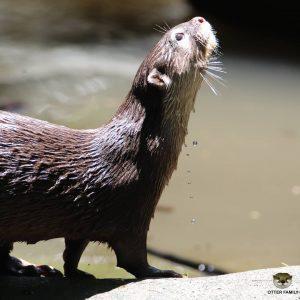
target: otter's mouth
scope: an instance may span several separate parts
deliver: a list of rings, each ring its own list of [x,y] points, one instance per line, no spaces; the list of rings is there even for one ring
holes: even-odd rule
[[[195,37],[196,35],[196,41],[200,50],[202,55],[201,59],[207,62],[210,58],[216,51],[218,47],[218,42],[213,29],[209,22],[204,19],[205,18],[199,17],[197,17],[191,20],[192,21],[197,22],[201,25],[197,24]]]
[[[209,22],[207,22],[204,18],[200,17],[196,17],[190,21],[192,24],[194,31],[194,37],[198,48],[198,52],[196,58],[196,68],[199,72],[203,80],[214,94],[218,95],[218,91],[215,86],[215,83],[225,86],[224,80],[222,78],[225,72],[222,63],[219,59],[220,54],[218,50],[218,41],[216,37],[215,32]]]

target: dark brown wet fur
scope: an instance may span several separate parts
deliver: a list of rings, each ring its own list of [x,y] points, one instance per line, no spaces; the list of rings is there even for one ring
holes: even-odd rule
[[[175,277],[180,276],[172,271],[162,271],[147,265],[146,242],[149,225],[159,198],[173,171],[176,167],[178,158],[187,130],[187,122],[200,81],[193,68],[179,76],[177,70],[172,70],[172,80],[176,80],[183,75],[182,83],[171,83],[178,86],[170,90],[147,82],[147,77],[153,68],[158,68],[161,73],[168,68],[179,68],[164,63],[162,52],[166,46],[166,37],[156,46],[142,64],[136,76],[131,90],[111,121],[102,127],[94,130],[75,130],[27,117],[5,112],[0,112],[0,273],[6,274],[13,242],[20,241],[31,243],[56,238],[65,237],[66,247],[64,254],[66,276],[85,275],[76,269],[81,255],[89,241],[106,242],[116,253],[118,265],[140,278],[147,277]],[[166,104],[166,99],[173,97],[177,100]],[[189,77],[192,71],[193,81],[185,82]],[[188,108],[184,101],[189,101]],[[177,113],[177,118],[172,115]]]

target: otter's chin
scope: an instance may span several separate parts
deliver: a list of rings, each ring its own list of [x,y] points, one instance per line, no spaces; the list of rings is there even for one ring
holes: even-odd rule
[[[215,51],[218,46],[218,43],[216,38],[214,34],[212,33],[209,37],[207,41],[206,48],[206,57],[209,58],[214,51]]]
[[[218,46],[218,42],[212,30],[205,40],[205,47],[203,51],[203,57],[205,61],[208,61],[217,48]]]
[[[205,22],[203,26],[201,28],[201,34],[204,41],[205,46],[204,55],[203,55],[206,60],[208,60],[212,54],[216,49],[218,46],[218,42],[213,30],[211,26],[208,22]]]
[[[211,57],[217,48],[218,47],[218,43],[216,38],[212,32],[211,34],[205,43],[205,48],[200,50],[202,51],[201,58],[196,62],[195,66],[199,71],[199,69],[201,70],[205,68],[210,60]]]

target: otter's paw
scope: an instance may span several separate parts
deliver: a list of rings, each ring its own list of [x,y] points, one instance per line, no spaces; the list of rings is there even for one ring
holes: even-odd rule
[[[88,279],[95,279],[95,276],[89,273],[76,269],[76,270],[69,271],[65,271],[65,277],[69,278],[73,278]]]
[[[151,278],[180,278],[184,277],[182,275],[171,270],[161,270],[151,266],[146,267],[148,268],[144,268],[131,273],[138,279]]]
[[[24,260],[9,256],[7,260],[5,261],[1,267],[0,271],[0,275],[19,276],[42,277],[63,277],[62,273],[58,270],[53,268],[53,267],[45,265],[39,265],[39,266],[31,264]]]

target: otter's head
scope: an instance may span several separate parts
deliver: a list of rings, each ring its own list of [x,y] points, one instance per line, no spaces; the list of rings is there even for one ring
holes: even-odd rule
[[[149,86],[165,91],[173,87],[198,89],[202,79],[200,75],[205,69],[213,53],[217,46],[217,40],[210,24],[203,17],[195,17],[189,21],[178,25],[167,31],[151,51],[142,64],[138,72],[134,82],[135,86]],[[194,86],[189,86],[192,81]]]
[[[274,275],[273,276],[273,282],[275,286],[281,289],[283,289],[289,287],[292,283],[292,276],[288,273],[278,273]]]

